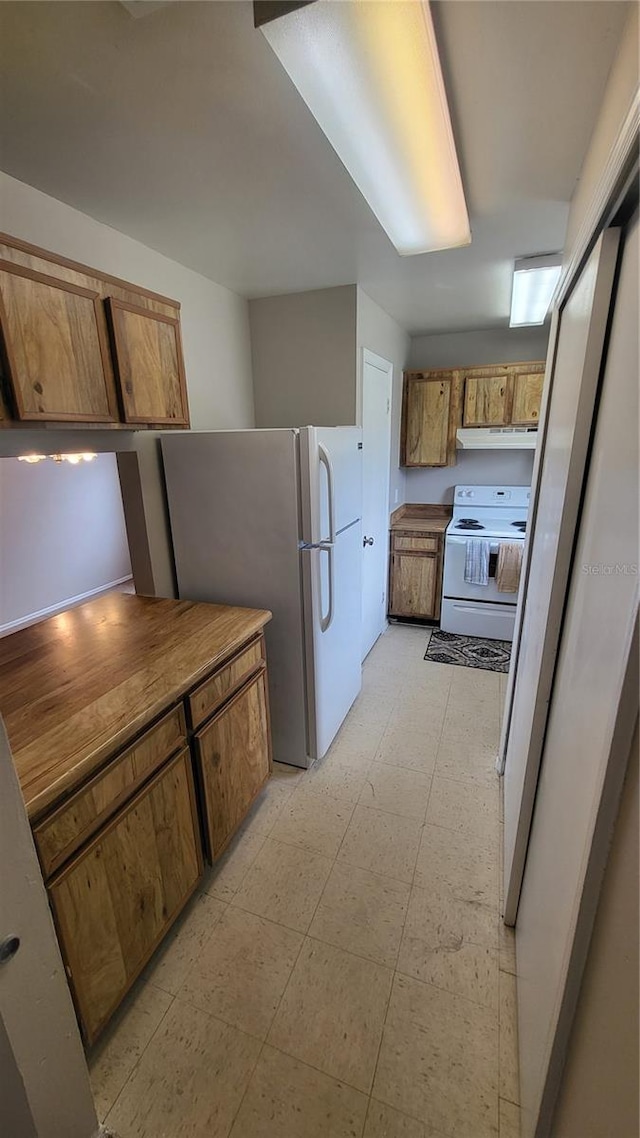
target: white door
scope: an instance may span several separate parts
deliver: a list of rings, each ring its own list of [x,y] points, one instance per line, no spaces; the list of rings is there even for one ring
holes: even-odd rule
[[[617,257],[619,231],[610,229],[603,233],[562,308],[558,318],[555,358],[548,381],[542,451],[536,460],[532,509],[532,527],[520,605],[522,610],[513,687],[504,776],[505,830],[504,845],[505,919],[510,925],[515,922],[527,847],[563,611],[581,497]]]
[[[362,531],[363,535],[362,602],[362,660],[366,656],[386,626],[388,570],[389,494],[391,430],[392,364],[364,348],[362,372],[363,485]]]
[[[97,1133],[98,1125],[82,1046],[33,840],[3,723],[0,718],[0,863],[2,867],[2,887],[0,891],[0,942],[4,950],[0,955],[0,1094],[1,1134],[15,1138],[59,1138],[63,1136],[87,1138]]]
[[[552,1132],[551,1119],[604,869],[638,709],[637,644],[633,645],[638,603],[638,224],[636,220],[625,242],[601,392],[557,662],[516,930],[522,1121],[522,1138],[541,1138]],[[608,1133],[624,1138],[614,1125]],[[613,1049],[625,1042],[611,1038]],[[597,1126],[590,1134],[605,1132]]]

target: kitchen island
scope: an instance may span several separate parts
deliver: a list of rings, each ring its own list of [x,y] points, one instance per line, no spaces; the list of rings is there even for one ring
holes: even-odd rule
[[[203,851],[211,861],[224,850],[271,772],[271,748],[263,629],[272,614],[266,611],[110,593],[0,640],[0,706],[32,827],[77,1011],[86,1041],[95,1039],[195,889],[203,872]]]

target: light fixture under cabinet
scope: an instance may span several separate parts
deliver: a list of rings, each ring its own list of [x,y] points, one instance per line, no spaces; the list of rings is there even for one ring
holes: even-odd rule
[[[426,0],[395,0],[391,2],[316,0],[267,22],[258,21],[268,42],[400,255],[409,255],[466,245],[472,240],[431,13]]]
[[[561,272],[561,254],[548,254],[550,255],[522,258],[515,260],[512,291],[510,327],[518,327],[542,325],[547,315]]]
[[[39,454],[33,454],[18,456],[18,461],[22,461],[33,464],[46,460],[48,458],[59,464],[65,462],[75,466],[83,462],[92,462],[98,455],[92,452],[83,452],[81,453],[59,453],[47,455]]]

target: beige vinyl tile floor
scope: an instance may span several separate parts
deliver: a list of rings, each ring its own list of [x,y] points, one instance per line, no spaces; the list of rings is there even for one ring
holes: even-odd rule
[[[506,676],[423,661],[429,631],[396,625],[382,636],[365,663],[363,689],[327,757],[308,772],[276,765],[271,781],[221,863],[207,873],[194,898],[90,1057],[91,1078],[100,1119],[123,1138],[518,1138],[519,1124],[514,938],[500,920],[501,813],[495,763]]]

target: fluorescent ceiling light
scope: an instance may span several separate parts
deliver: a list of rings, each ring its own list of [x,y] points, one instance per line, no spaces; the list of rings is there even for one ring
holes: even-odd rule
[[[366,0],[318,0],[261,26],[261,30],[400,255],[408,255],[465,245],[471,241],[469,222],[429,4],[420,0],[381,2]]]
[[[554,254],[536,257],[522,258],[515,261],[511,304],[510,327],[542,325],[545,319],[561,273],[561,254]]]

